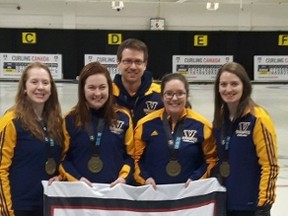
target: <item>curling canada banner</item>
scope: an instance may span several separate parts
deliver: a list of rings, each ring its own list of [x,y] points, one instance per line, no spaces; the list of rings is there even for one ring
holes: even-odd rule
[[[233,61],[233,56],[231,55],[199,55],[201,56],[193,55],[173,55],[172,58],[172,69],[173,73],[180,73],[186,77],[186,78],[189,82],[208,81],[214,81],[219,70],[225,63]]]
[[[106,66],[109,72],[112,79],[113,80],[115,75],[119,73],[117,66],[117,57],[116,55],[98,54],[85,54],[84,59],[84,63],[85,65],[91,62],[96,61],[97,61]]]
[[[157,185],[156,191],[151,185],[137,186],[132,186],[123,184],[119,184],[111,188],[109,184],[95,184],[91,187],[82,182],[55,182],[48,186],[46,181],[42,182],[44,189],[44,216],[90,216],[94,215],[101,216],[180,216],[225,216],[225,203],[226,189],[220,185],[215,178],[210,178],[191,182],[187,188],[182,184]]]
[[[54,79],[61,79],[63,78],[62,69],[62,55],[60,54],[42,54],[22,53],[0,53],[0,78],[6,78],[19,79],[21,76],[23,71],[27,65],[31,63],[36,61],[41,62],[47,65],[50,71],[53,78]]]

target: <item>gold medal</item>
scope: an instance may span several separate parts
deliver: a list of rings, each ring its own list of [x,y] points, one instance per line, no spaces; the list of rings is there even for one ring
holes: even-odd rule
[[[227,177],[230,175],[230,165],[228,161],[225,161],[221,163],[220,168],[220,172],[221,176],[226,178]]]
[[[88,162],[88,166],[89,170],[93,173],[97,173],[101,171],[103,167],[103,163],[99,156],[92,156],[90,160]]]
[[[170,160],[168,164],[166,166],[166,171],[169,176],[174,177],[179,175],[181,171],[181,167],[180,163],[176,160]]]
[[[48,158],[48,159],[45,164],[45,170],[48,175],[53,175],[56,171],[56,166],[57,168],[56,161],[55,162],[54,158]]]

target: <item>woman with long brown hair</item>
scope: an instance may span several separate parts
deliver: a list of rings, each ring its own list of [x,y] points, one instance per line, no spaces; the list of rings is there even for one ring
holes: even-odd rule
[[[229,62],[222,66],[216,77],[214,93],[215,97],[214,121],[213,123],[219,159],[218,167],[221,180],[227,189],[227,216],[269,216],[271,207],[275,200],[275,193],[276,181],[279,170],[277,159],[277,142],[275,128],[270,116],[265,109],[255,103],[251,97],[252,91],[252,86],[247,73],[243,66],[235,62]]]
[[[0,120],[0,186],[1,190],[0,203],[0,216],[39,216],[43,215],[43,192],[41,180],[49,180],[50,183],[55,180],[59,180],[58,173],[58,165],[63,155],[64,148],[63,143],[64,135],[63,137],[61,111],[56,86],[52,78],[49,68],[44,64],[37,62],[28,65],[23,72],[19,84],[14,106],[9,109]]]
[[[62,164],[63,170],[66,176],[69,181],[83,181],[92,187],[92,183],[109,183],[113,186],[118,183],[129,183],[132,179],[134,164],[132,157],[134,151],[133,130],[132,121],[129,112],[115,104],[112,92],[112,81],[109,73],[106,67],[97,62],[91,62],[84,67],[80,72],[78,88],[78,102],[67,115],[65,118],[66,130],[65,136],[70,146],[65,159]]]

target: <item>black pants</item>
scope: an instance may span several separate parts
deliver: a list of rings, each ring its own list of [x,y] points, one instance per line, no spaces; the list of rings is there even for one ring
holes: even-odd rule
[[[38,209],[40,210],[28,211],[14,211],[15,216],[43,216],[43,209]]]
[[[227,211],[227,215],[225,216],[254,216],[255,212],[256,211]]]

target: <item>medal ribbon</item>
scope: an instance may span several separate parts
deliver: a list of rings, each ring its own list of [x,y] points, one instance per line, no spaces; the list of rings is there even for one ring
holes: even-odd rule
[[[224,150],[223,159],[223,161],[229,161],[229,152],[231,137],[234,132],[235,131],[238,124],[238,121],[231,122],[229,119],[224,117],[222,124],[221,135],[221,143]]]
[[[43,119],[42,121],[41,119],[40,124],[44,133],[44,140],[46,144],[48,150],[47,153],[47,158],[53,158],[52,153],[52,149],[54,146],[54,139],[50,137],[49,133],[48,132],[47,124]]]
[[[99,154],[99,149],[101,141],[103,131],[105,123],[103,118],[99,118],[97,124],[97,128],[96,133],[95,132],[94,129],[92,122],[88,122],[86,125],[86,130],[89,136],[90,143],[93,150],[93,155],[98,156]],[[95,138],[95,134],[96,134],[96,140]]]
[[[171,128],[167,118],[167,114],[168,113],[164,112],[163,119],[163,124],[168,142],[169,153],[170,155],[170,160],[176,160],[177,157],[176,156],[178,152],[182,138],[183,131],[184,127],[184,119],[181,119],[181,121],[177,123],[175,127],[176,130],[175,135],[176,133],[175,142],[174,140],[171,132]]]

